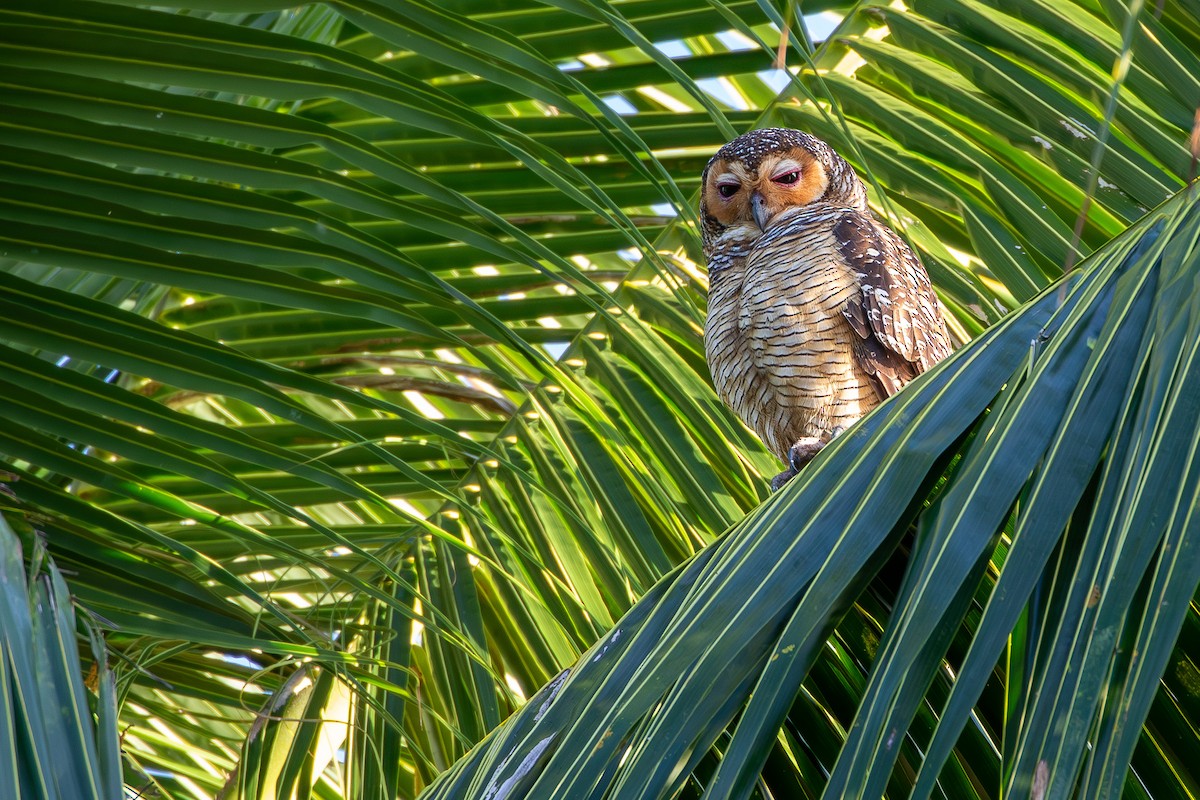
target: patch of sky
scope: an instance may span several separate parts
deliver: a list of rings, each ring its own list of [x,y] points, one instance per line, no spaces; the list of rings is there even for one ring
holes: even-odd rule
[[[632,115],[637,113],[637,108],[625,98],[619,95],[610,95],[610,96],[602,98],[603,102],[619,114],[626,115]]]
[[[748,110],[749,106],[743,97],[737,94],[727,80],[719,78],[706,78],[697,80],[696,84],[704,91],[715,99],[736,110]]]
[[[814,42],[821,42],[828,38],[842,21],[843,16],[835,12],[825,11],[818,13],[805,15],[804,18],[807,29]]]
[[[221,654],[221,658],[226,662],[235,665],[254,670],[262,670],[262,665],[243,655],[227,654]]]
[[[716,34],[716,38],[731,51],[737,52],[758,49],[758,44],[739,31],[733,30],[728,30]]]
[[[686,46],[682,40],[668,40],[656,43],[653,45],[664,55],[671,59],[685,57],[691,55],[690,49]]]
[[[778,69],[763,71],[756,73],[757,77],[761,79],[771,90],[777,93],[781,92],[790,84],[790,75],[787,70]]]

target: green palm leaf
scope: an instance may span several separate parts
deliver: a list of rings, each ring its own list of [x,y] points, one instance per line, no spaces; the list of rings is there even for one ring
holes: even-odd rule
[[[103,639],[91,623],[77,619],[63,575],[48,557],[35,531],[28,529],[19,534],[0,516],[3,562],[0,566],[0,653],[0,684],[4,725],[0,727],[0,750],[5,766],[2,784],[6,796],[28,798],[102,798],[120,795],[121,771],[113,674],[105,664]],[[86,686],[76,638],[80,629],[89,635],[95,670]],[[28,567],[21,557],[26,551]]]

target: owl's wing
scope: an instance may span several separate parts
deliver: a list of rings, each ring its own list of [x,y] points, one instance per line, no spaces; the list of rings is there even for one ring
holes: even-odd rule
[[[923,267],[908,246],[895,232],[866,215],[849,210],[835,223],[833,233],[841,256],[858,278],[862,292],[848,301],[842,312],[855,332],[853,350],[860,364],[870,376],[881,398],[894,394],[907,382],[949,354],[949,338],[938,307],[938,301]]]

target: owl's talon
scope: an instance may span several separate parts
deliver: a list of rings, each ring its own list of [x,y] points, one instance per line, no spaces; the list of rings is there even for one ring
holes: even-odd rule
[[[788,460],[789,469],[775,476],[771,482],[772,490],[777,491],[789,480],[808,464],[826,444],[825,440],[815,437],[805,437],[798,440],[788,451]]]
[[[826,440],[815,437],[805,437],[800,439],[788,450],[788,462],[792,470],[798,472],[812,460],[826,444]]]
[[[773,492],[777,492],[793,477],[798,474],[797,470],[789,467],[789,469],[774,476],[771,481],[771,488]]]

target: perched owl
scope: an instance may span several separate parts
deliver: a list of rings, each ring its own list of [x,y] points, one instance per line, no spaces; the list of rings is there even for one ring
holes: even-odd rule
[[[748,133],[723,146],[705,167],[700,208],[710,284],[705,339],[707,359],[718,394],[788,467],[771,482],[776,490],[797,473],[836,434],[950,353],[949,336],[926,271],[903,240],[869,211],[865,188],[850,166],[822,140],[792,129],[764,129]]]

